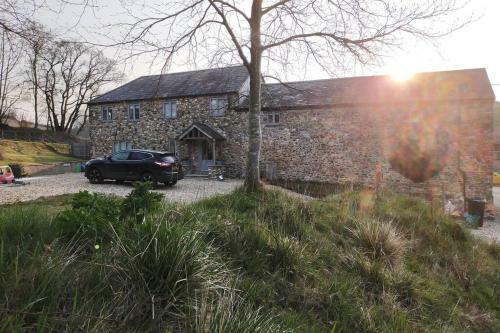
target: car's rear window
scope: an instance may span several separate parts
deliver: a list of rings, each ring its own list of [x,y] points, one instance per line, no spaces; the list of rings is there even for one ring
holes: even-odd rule
[[[152,155],[148,153],[140,152],[131,152],[128,159],[131,160],[142,160],[147,159],[151,157],[152,157]]]

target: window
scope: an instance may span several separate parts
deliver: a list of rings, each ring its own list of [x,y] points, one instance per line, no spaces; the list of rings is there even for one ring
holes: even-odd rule
[[[168,101],[164,103],[164,113],[165,119],[175,119],[177,116],[176,100],[173,101]]]
[[[128,156],[129,156],[129,152],[125,152],[127,151],[123,152],[119,152],[112,155],[111,160],[114,161],[114,162],[127,160]]]
[[[125,150],[129,150],[132,149],[132,144],[129,142],[124,141],[120,142],[115,142],[113,145],[113,152],[117,152]]]
[[[152,155],[148,153],[141,152],[137,152],[133,151],[135,152],[131,152],[128,158],[128,160],[133,160],[137,161],[140,160],[144,160],[152,157]]]
[[[138,121],[140,116],[140,105],[136,104],[134,105],[129,105],[128,119],[131,121]]]
[[[227,98],[223,97],[224,98],[211,98],[209,103],[209,107],[211,115],[214,116],[223,116],[226,110],[227,106]]]
[[[112,121],[113,117],[112,116],[112,107],[106,106],[108,107],[104,106],[106,107],[102,107],[101,112],[101,120],[104,121]]]
[[[264,114],[264,123],[266,123],[268,125],[275,125],[280,123],[280,115],[278,112],[274,111],[275,112],[269,112]]]
[[[174,154],[176,153],[176,140],[174,139],[169,139],[168,144],[168,152]]]

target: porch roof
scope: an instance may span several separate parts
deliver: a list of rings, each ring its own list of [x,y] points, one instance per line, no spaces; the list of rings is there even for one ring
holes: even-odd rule
[[[210,126],[202,123],[197,122],[193,122],[189,127],[182,132],[177,138],[177,140],[182,140],[187,139],[187,140],[191,139],[187,136],[195,129],[196,129],[202,133],[207,137],[212,140],[219,141],[226,140],[225,136],[224,136],[216,130]]]

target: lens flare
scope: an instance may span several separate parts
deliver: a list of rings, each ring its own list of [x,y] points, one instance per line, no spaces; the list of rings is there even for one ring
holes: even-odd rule
[[[394,80],[400,82],[404,82],[409,80],[413,77],[414,73],[408,69],[400,68],[392,71],[391,70],[390,77]]]

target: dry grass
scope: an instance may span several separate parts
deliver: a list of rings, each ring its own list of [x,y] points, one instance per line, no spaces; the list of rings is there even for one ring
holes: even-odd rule
[[[79,160],[69,155],[69,145],[64,144],[60,144],[37,142],[31,142],[7,140],[0,140],[0,165],[5,164],[16,163],[24,165],[31,165],[60,162],[67,162],[77,160]]]
[[[407,247],[407,241],[400,235],[395,227],[389,222],[383,222],[376,220],[363,220],[355,222],[354,227],[349,229],[349,230],[356,241],[360,251],[371,260],[380,262],[389,267],[394,268],[400,264]]]

